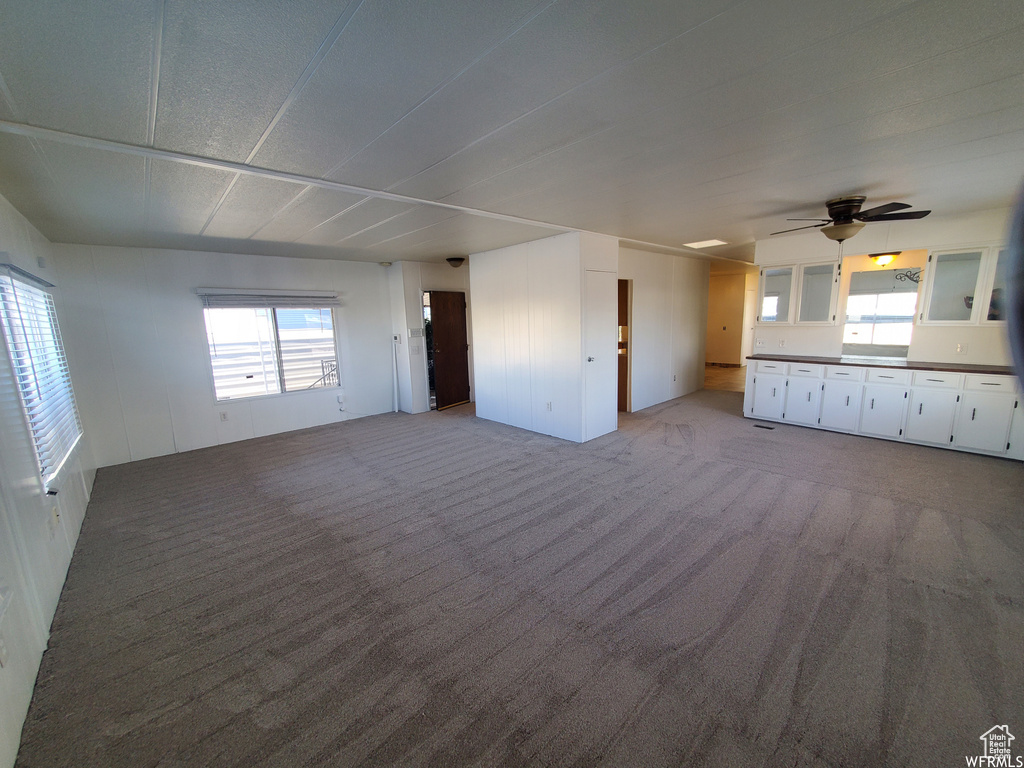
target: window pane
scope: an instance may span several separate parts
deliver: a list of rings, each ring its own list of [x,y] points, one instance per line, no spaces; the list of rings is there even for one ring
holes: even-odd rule
[[[829,264],[804,267],[803,271],[799,316],[799,320],[805,322],[817,322],[829,320],[829,315],[834,277],[834,265]]]
[[[1006,276],[1009,259],[1007,250],[1001,250],[998,255],[995,279],[988,303],[986,316],[988,320],[1005,320],[1005,298]]]
[[[271,309],[217,308],[204,310],[211,357],[216,398],[222,400],[280,392],[274,349]]]
[[[965,252],[961,253],[937,254],[934,259],[934,274],[928,312],[928,321],[970,321],[979,273],[982,252]]]
[[[286,391],[338,385],[337,368],[332,312],[329,308],[283,309],[275,309],[284,385]]]
[[[792,280],[792,269],[788,268],[766,269],[764,275],[761,320],[763,322],[787,322],[790,300],[790,295]]]

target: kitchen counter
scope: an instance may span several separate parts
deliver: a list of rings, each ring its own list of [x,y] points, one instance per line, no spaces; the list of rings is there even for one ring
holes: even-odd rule
[[[837,357],[810,356],[762,353],[748,356],[746,360],[759,361],[757,360],[829,365],[859,366],[908,370],[923,370],[987,374],[1014,375],[1013,368],[1009,366],[928,362],[879,357],[859,357],[853,356]]]

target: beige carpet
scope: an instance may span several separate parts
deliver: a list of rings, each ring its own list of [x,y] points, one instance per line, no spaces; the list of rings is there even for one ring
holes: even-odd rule
[[[581,446],[476,419],[469,406],[416,416],[386,415],[106,469],[99,472],[23,737],[19,766],[154,766],[459,765],[954,766],[981,752],[980,734],[1000,723],[1024,741],[1024,468],[1013,462],[786,426],[765,430],[740,417],[740,395],[706,391],[622,418],[619,432]]]

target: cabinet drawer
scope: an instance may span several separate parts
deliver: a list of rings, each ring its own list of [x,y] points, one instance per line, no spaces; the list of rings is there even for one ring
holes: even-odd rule
[[[864,380],[865,368],[846,366],[826,366],[825,377],[831,379],[860,382]]]
[[[791,363],[789,366],[789,376],[817,378],[821,378],[823,373],[823,366],[819,365],[812,365],[797,363]]]
[[[1017,391],[1016,386],[1016,377],[1005,375],[967,374],[965,382],[965,389],[973,391],[986,392],[1014,393]]]
[[[910,371],[890,369],[867,369],[867,382],[886,384],[905,385],[909,383],[910,379]]]
[[[962,378],[962,374],[946,372],[924,371],[915,371],[913,374],[913,386],[918,387],[955,388],[959,388]]]
[[[775,373],[784,375],[786,372],[787,364],[783,362],[773,361],[757,361],[756,368],[756,372],[769,373]]]

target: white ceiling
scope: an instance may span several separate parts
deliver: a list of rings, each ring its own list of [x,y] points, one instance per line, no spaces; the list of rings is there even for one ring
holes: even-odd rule
[[[1024,7],[1020,0],[747,0],[592,0],[588,2],[533,0],[353,0],[349,3],[203,0],[18,0],[4,4],[0,50],[0,192],[52,241],[373,260],[435,260],[581,228],[669,249],[713,237],[730,243],[706,253],[751,260],[754,240],[786,227],[786,216],[823,216],[826,198],[866,193],[869,206],[897,199],[943,216],[1010,205],[1024,168]]]

